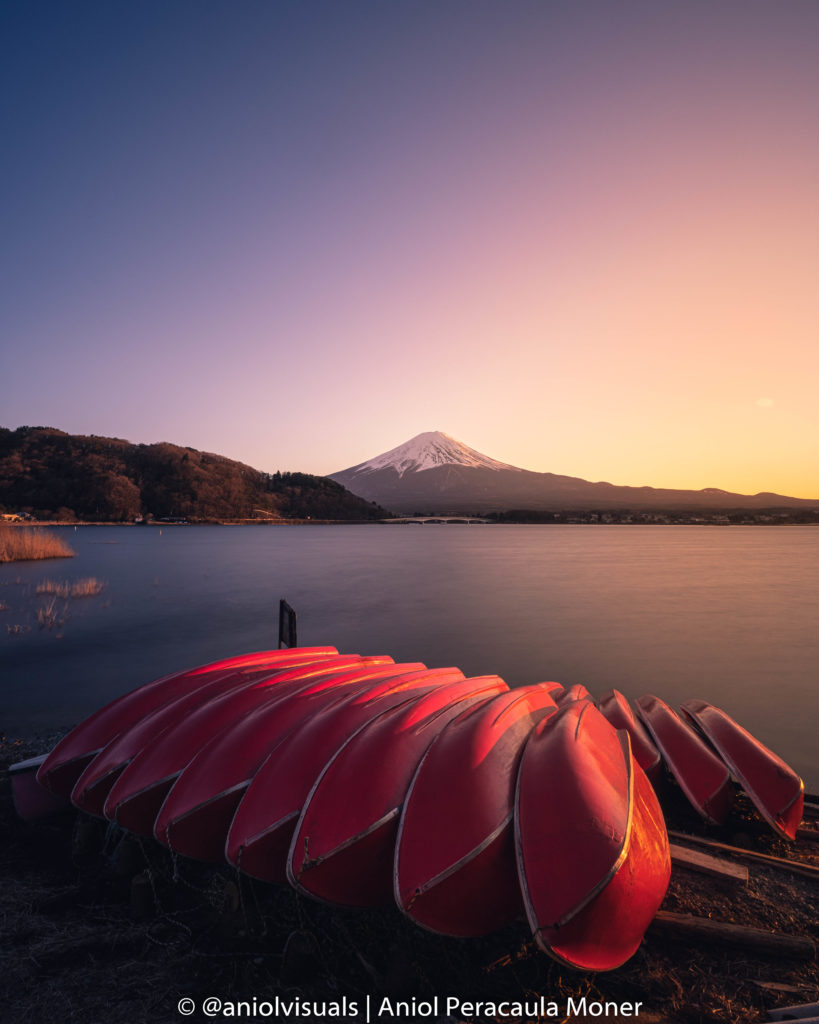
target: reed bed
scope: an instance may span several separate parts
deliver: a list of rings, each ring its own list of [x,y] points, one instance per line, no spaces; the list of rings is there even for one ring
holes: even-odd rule
[[[100,594],[106,585],[101,581],[95,578],[87,578],[73,581],[67,581],[46,580],[36,586],[36,595],[42,595],[46,594],[61,598],[91,597]]]
[[[0,563],[22,560],[32,560],[74,556],[75,552],[64,540],[52,532],[39,528],[0,525]]]

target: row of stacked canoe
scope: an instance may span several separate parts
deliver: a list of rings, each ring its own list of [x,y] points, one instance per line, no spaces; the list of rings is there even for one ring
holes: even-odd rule
[[[388,656],[341,655],[331,646],[252,653],[165,677],[125,695],[82,722],[51,751],[36,775],[40,783],[90,814],[110,819],[138,835],[152,836],[178,854],[213,863],[229,863],[254,878],[284,883],[328,903],[362,907],[395,903],[417,924],[442,934],[465,937],[488,933],[525,912],[540,948],[573,967],[595,970],[616,968],[634,953],[665,895],[670,873],[669,841],[654,787],[664,760],[693,804],[710,821],[725,819],[733,794],[732,774],[776,830],[792,838],[801,817],[802,783],[792,770],[723,713],[699,700],[683,705],[696,730],[655,697],[640,698],[637,718],[617,690],[595,703],[584,687],[547,682],[510,689],[498,676],[467,678],[457,669],[429,669],[420,663],[396,664]]]

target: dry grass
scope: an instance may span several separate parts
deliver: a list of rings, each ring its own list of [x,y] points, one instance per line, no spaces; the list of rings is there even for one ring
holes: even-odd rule
[[[60,618],[60,612],[57,607],[57,596],[53,596],[37,609],[37,617],[40,628],[44,628],[53,629],[55,625],[62,625],[64,620]]]
[[[57,535],[44,529],[4,525],[0,525],[0,563],[22,560],[30,560],[72,556],[76,553]]]
[[[98,595],[104,588],[104,583],[94,578],[87,578],[74,581],[66,581],[46,580],[36,586],[36,595],[48,594],[65,599],[73,597],[89,597]]]

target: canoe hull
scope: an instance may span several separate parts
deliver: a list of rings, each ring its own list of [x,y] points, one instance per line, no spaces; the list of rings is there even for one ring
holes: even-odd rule
[[[733,791],[728,770],[724,764],[706,745],[693,729],[680,719],[668,705],[654,695],[644,695],[635,702],[637,713],[672,773],[694,809],[707,821],[714,824],[725,823],[733,802]]]
[[[74,785],[91,760],[118,734],[166,702],[198,689],[209,680],[248,668],[270,665],[272,671],[278,666],[334,656],[338,653],[332,646],[256,652],[207,664],[152,681],[118,698],[84,720],[55,746],[38,771],[37,780],[56,795],[69,799]]]
[[[782,838],[794,840],[802,817],[804,798],[804,785],[802,779],[777,755],[749,733],[725,712],[701,700],[689,700],[682,705],[682,710],[701,730],[765,819]]]
[[[418,763],[433,740],[453,718],[475,704],[509,689],[498,676],[463,680],[435,690],[406,707],[396,708],[376,717],[351,736],[326,765],[307,800],[294,834],[288,862],[288,879],[297,889],[326,902],[352,906],[389,905],[392,901],[392,867],[400,813]],[[349,801],[350,780],[365,780],[354,802]]]
[[[395,856],[394,892],[397,905],[414,922],[430,930],[455,937],[479,936],[505,926],[520,913],[521,901],[516,875],[512,825],[517,768],[525,742],[537,722],[557,711],[549,689],[535,686],[516,689],[486,702],[456,718],[434,740],[416,771],[402,813]]]
[[[222,694],[204,702],[146,744],[131,761],[111,788],[104,805],[105,816],[131,831],[144,836],[153,836],[156,818],[172,785],[202,747],[225,728],[225,724],[281,696],[283,687],[288,687],[288,693],[297,692],[319,679],[333,679],[380,670],[385,661],[392,667],[391,659],[385,657],[363,658],[356,656],[342,656],[329,661],[315,662],[266,678],[260,682]]]
[[[226,840],[225,853],[228,861],[247,873],[262,880],[283,883],[287,881],[288,854],[296,825],[313,787],[328,762],[351,735],[382,712],[413,701],[437,687],[462,680],[464,675],[457,669],[434,669],[400,676],[337,707],[330,707],[290,733],[274,748],[249,785],[237,809]]]
[[[625,696],[619,690],[613,689],[599,698],[597,702],[598,708],[615,729],[624,729],[629,733],[633,754],[653,784],[660,781],[662,764],[661,754],[641,723],[635,716]]]
[[[279,682],[302,670],[284,667],[271,671],[269,666],[228,673],[204,684],[192,692],[164,703],[125,729],[102,749],[88,765],[73,787],[70,800],[78,808],[93,816],[104,817],[104,807],[108,794],[125,768],[148,744],[153,742],[162,734],[184,720],[198,708],[216,698],[248,689],[261,681]]]
[[[275,747],[292,729],[328,707],[346,699],[352,699],[379,680],[387,680],[401,673],[425,670],[421,663],[398,665],[392,663],[314,680],[246,714],[229,730],[214,737],[199,750],[178,777],[154,822],[154,835],[162,843],[179,854],[214,863],[223,863],[226,837],[238,805],[255,774]]]
[[[618,733],[591,703],[575,702],[536,728],[525,748],[518,777],[515,814],[515,839],[518,869],[527,917],[539,947],[556,959],[575,968],[597,971],[615,969],[633,955],[664,896],[670,876],[669,845],[663,817],[652,786],[632,754],[627,732]]]
[[[12,764],[8,768],[11,785],[13,802],[16,813],[22,820],[31,821],[49,817],[71,809],[71,803],[64,798],[56,796],[37,781],[36,775],[46,756],[40,756]]]

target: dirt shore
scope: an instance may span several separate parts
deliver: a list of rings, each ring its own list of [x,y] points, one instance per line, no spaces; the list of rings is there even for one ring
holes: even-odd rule
[[[532,1002],[543,996],[546,1012],[524,1014],[522,1019],[601,1020],[592,1009],[594,1001],[642,1004],[636,1017],[644,1024],[697,1024],[714,1021],[735,1024],[766,1020],[766,1009],[819,1000],[819,971],[816,960],[764,957],[746,948],[697,944],[650,930],[637,954],[623,968],[606,974],[582,975],[556,964],[534,947],[523,921],[482,940],[448,940],[419,930],[395,911],[342,912],[317,904],[291,892],[170,856],[162,847],[73,812],[38,823],[22,823],[13,811],[7,765],[50,748],[53,736],[31,741],[0,740],[0,820],[5,838],[0,851],[0,957],[0,1019],[6,1024],[154,1024],[215,1019],[200,1015],[203,999],[216,996],[226,1006],[244,1000],[233,1016],[270,1020],[269,1008],[307,1020],[311,1004],[323,1003],[328,1014],[356,1008],[361,1021],[368,996],[374,1009],[416,999],[414,1020],[446,1019],[446,996],[472,1002]],[[819,941],[819,882],[755,864],[745,888],[675,869],[664,908]],[[819,843],[802,841],[792,846],[760,832],[753,814],[737,814],[726,828],[707,832],[713,838],[819,865]],[[673,791],[665,802],[670,826],[705,835],[698,821],[674,800]],[[185,1017],[177,1007],[187,997],[198,1009]],[[585,996],[590,1015],[574,1012]],[[494,1019],[491,1012],[477,1011],[471,1019]],[[606,1021],[628,1019],[608,1013]]]

